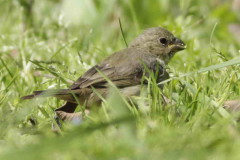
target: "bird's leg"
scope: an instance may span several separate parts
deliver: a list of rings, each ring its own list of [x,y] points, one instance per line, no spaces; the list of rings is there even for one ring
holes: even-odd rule
[[[69,112],[70,114],[74,112],[77,106],[77,104],[75,103],[68,102],[66,103],[62,106],[58,108],[55,110],[55,114],[54,118],[58,126],[61,128],[62,126],[60,121],[62,120],[63,121],[66,119],[68,119],[68,116],[66,116]],[[64,113],[66,114],[63,114]]]
[[[162,97],[162,105],[164,108],[168,105],[174,105],[177,103],[167,97],[163,94],[161,95]]]
[[[223,105],[223,107],[227,109],[228,111],[233,112],[239,112],[240,110],[240,100],[230,100],[226,101]]]
[[[84,115],[84,114],[87,115],[89,114],[89,110],[85,110],[83,114],[83,112],[69,113],[62,111],[57,111],[56,114],[57,124],[58,122],[58,120],[66,121],[76,123],[76,124],[81,122]]]
[[[74,113],[75,110],[77,106],[77,104],[69,102],[68,102],[62,106],[63,107],[58,108],[55,110],[55,114],[56,114],[54,118],[55,119],[57,124],[60,128],[62,127],[61,122],[62,121],[72,122],[72,123],[76,124],[80,124],[85,113],[87,115],[89,114],[89,110],[85,110],[83,114],[83,112],[78,112]]]
[[[54,119],[55,119],[57,124],[59,128],[57,128],[53,123],[52,126],[52,130],[58,133],[60,127],[61,128],[62,128],[62,124],[61,121],[70,122],[75,125],[80,125],[82,122],[84,115],[87,115],[91,112],[88,110],[83,111],[85,112],[68,113],[63,111],[57,111],[55,116]]]

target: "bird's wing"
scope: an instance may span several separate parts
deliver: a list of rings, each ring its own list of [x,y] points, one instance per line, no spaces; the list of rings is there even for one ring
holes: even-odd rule
[[[106,59],[101,63],[100,64],[95,66],[90,69],[77,80],[71,87],[71,89],[75,89],[88,87],[92,86],[96,88],[100,88],[108,86],[106,78],[103,76],[105,76],[110,80],[118,87],[123,87],[140,84],[143,76],[144,65],[143,62],[147,64],[144,64],[151,69],[152,66],[154,62],[155,63],[154,59],[156,58],[151,57],[151,60],[147,59],[143,56],[146,55],[147,51],[143,50],[144,49],[138,50],[129,48],[124,50],[123,50],[114,54]]]
[[[96,86],[101,84],[98,83],[102,83],[106,82],[105,78],[101,75],[101,73],[109,78],[114,74],[115,67],[108,67],[105,65],[96,65],[90,69],[82,76],[75,82],[73,84],[71,87],[71,89],[83,88],[91,86]]]
[[[110,80],[118,87],[123,86],[121,87],[128,86],[131,80],[132,81],[133,81],[137,71],[138,63],[135,59],[131,64],[130,64],[132,60],[135,50],[129,48],[121,51],[117,52],[101,62],[101,63],[95,66],[90,69],[77,80],[70,88],[72,89],[83,88],[92,86],[96,88],[101,87],[107,87],[107,80],[103,77],[105,76]]]

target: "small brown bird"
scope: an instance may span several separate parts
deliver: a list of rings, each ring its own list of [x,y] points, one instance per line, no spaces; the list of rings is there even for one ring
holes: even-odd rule
[[[163,62],[166,65],[176,52],[186,49],[183,41],[175,37],[172,33],[165,29],[160,27],[154,27],[146,30],[133,41],[128,48],[118,51],[90,69],[84,74],[68,89],[45,90],[41,91],[36,91],[31,95],[22,97],[22,99],[29,99],[37,97],[53,96],[60,99],[67,101],[65,105],[55,110],[58,117],[63,120],[69,119],[73,118],[72,114],[75,110],[78,104],[84,105],[88,108],[93,105],[101,103],[100,95],[105,99],[109,92],[109,85],[106,79],[106,76],[115,85],[124,96],[128,97],[140,94],[142,82],[148,84],[143,81],[143,77],[149,76],[149,72],[146,72],[146,68],[154,73],[158,73],[157,78],[156,77],[158,83],[168,78],[168,74],[164,68]]]

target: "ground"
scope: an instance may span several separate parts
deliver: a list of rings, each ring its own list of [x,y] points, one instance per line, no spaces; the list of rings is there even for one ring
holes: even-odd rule
[[[155,1],[135,0],[126,1],[108,0],[78,0],[63,1],[59,0],[0,0],[0,114],[0,159],[117,159],[121,160],[134,159],[162,159],[167,160],[186,159],[218,159],[240,159],[240,126],[237,120],[239,113],[230,113],[221,107],[225,100],[240,98],[240,57],[239,28],[240,18],[238,0],[231,1],[217,0],[210,1],[200,0],[159,0]],[[54,98],[39,99],[28,101],[21,101],[20,97],[28,94],[35,90],[54,88],[65,88],[69,85],[88,69],[112,53],[126,47],[134,37],[147,28],[161,26],[171,31],[187,44],[187,49],[176,54],[167,67],[171,78],[162,91],[153,83],[150,88],[151,94],[140,98],[139,110],[125,104],[115,91],[102,107],[93,110],[83,121],[64,124],[63,130],[56,132],[52,132],[52,126],[55,108],[64,103]],[[175,103],[163,107],[161,103],[161,92]]]

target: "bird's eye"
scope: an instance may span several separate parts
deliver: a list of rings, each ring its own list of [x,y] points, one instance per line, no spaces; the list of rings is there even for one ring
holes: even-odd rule
[[[160,43],[163,45],[167,45],[168,42],[167,39],[162,37],[162,38],[159,39]]]

